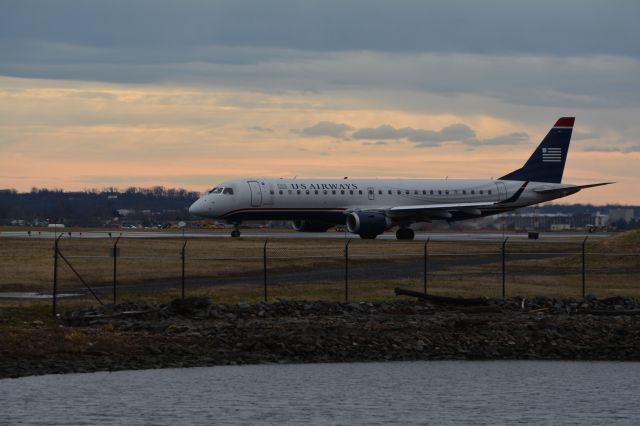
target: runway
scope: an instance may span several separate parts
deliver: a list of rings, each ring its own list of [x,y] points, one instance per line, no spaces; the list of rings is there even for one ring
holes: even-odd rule
[[[0,232],[0,238],[19,238],[52,239],[59,237],[66,238],[96,239],[104,238],[231,238],[229,230],[211,231],[196,231],[192,230],[178,231],[150,230],[141,231],[127,230],[108,231],[30,231],[6,231]],[[572,240],[583,239],[587,236],[591,239],[599,239],[607,237],[609,233],[554,232],[541,232],[539,240],[529,240],[526,232],[509,232],[505,233],[495,232],[416,232],[415,241],[425,241],[429,239],[433,241],[480,241],[493,240],[500,241],[506,238],[519,241]],[[271,231],[243,230],[241,237],[255,239],[338,239],[360,238],[357,234],[330,231],[323,233],[312,233],[275,230]],[[383,240],[396,240],[395,232],[386,232],[376,238]]]

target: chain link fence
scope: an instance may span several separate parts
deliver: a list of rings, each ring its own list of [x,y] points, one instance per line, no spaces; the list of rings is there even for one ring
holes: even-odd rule
[[[237,239],[188,236],[183,238],[85,238],[71,234],[62,234],[55,239],[2,238],[0,296],[52,298],[52,310],[56,313],[66,305],[92,299],[97,303],[113,303],[136,300],[168,301],[177,297],[201,296],[210,297],[220,303],[246,303],[282,300],[329,300],[366,301],[391,299],[395,288],[451,297],[509,297],[513,296],[582,297],[586,295],[636,297],[640,295],[640,253],[635,239],[618,236],[590,241],[586,238],[529,240],[521,239],[483,239],[459,241],[409,241],[320,238],[316,239],[275,238],[271,239]]]

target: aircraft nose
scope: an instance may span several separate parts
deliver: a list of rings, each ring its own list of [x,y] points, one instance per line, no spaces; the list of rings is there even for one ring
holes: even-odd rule
[[[205,200],[201,198],[194,202],[189,208],[189,213],[198,216],[204,216],[206,212],[206,204]]]

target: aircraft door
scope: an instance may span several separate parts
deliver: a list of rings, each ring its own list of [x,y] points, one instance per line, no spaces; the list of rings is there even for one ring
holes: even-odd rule
[[[507,192],[505,184],[502,182],[496,182],[496,184],[498,192],[498,201],[502,201],[506,199],[507,199]]]
[[[375,198],[375,192],[373,187],[368,187],[367,189],[368,195],[368,199],[370,200],[374,200]]]
[[[273,203],[274,195],[275,191],[273,185],[270,183],[261,181],[260,186],[262,194],[262,204],[267,205],[272,205]]]
[[[262,195],[260,185],[258,182],[254,181],[249,181],[247,182],[248,184],[250,189],[251,197],[251,206],[254,207],[258,207],[261,205],[262,201]]]

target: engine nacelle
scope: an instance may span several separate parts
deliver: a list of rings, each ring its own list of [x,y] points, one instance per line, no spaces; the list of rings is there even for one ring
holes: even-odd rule
[[[387,217],[383,214],[375,212],[365,212],[361,211],[359,212],[352,212],[347,217],[346,223],[348,231],[359,235],[364,238],[374,238],[378,235],[383,233],[390,225]]]
[[[292,226],[294,230],[301,232],[326,232],[329,228],[333,226],[333,224],[322,222],[302,220],[292,221]]]

